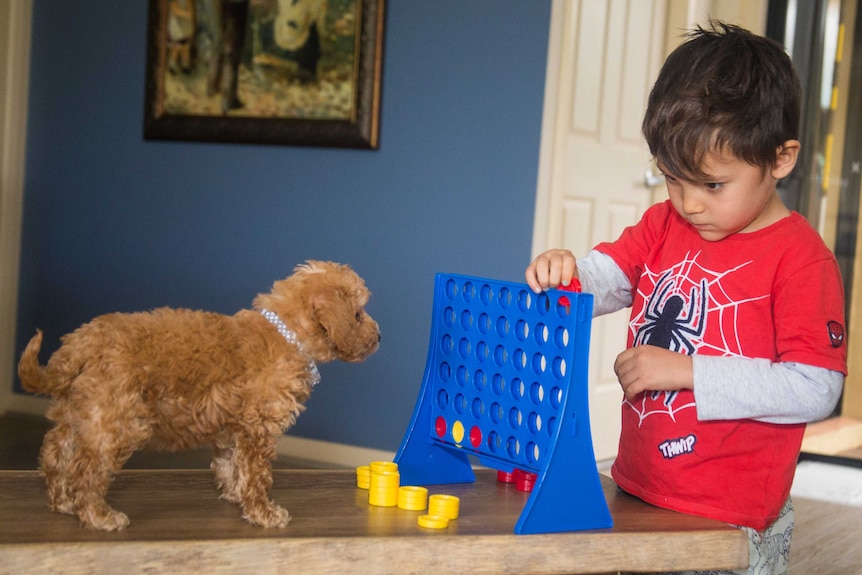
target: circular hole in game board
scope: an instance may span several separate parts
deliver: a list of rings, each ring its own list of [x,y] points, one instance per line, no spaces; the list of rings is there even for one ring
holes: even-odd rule
[[[540,323],[536,325],[534,337],[536,342],[541,345],[547,343],[549,338],[549,329],[544,323]]]
[[[460,393],[455,396],[453,405],[455,409],[458,414],[462,414],[466,411],[467,407],[467,401],[464,395]]]
[[[506,383],[504,377],[498,373],[493,376],[492,381],[492,389],[497,396],[502,395],[505,390]]]
[[[528,442],[525,451],[528,462],[532,464],[535,464],[539,462],[540,454],[540,450],[538,446],[535,442]]]
[[[519,378],[514,378],[512,381],[511,390],[511,394],[514,400],[518,400],[522,399],[525,393],[525,385],[523,381]]]
[[[546,427],[549,435],[553,437],[556,431],[557,423],[557,417],[549,417]]]
[[[504,338],[508,336],[510,329],[510,324],[508,318],[505,316],[501,316],[497,319],[496,326],[496,332],[499,337]]]
[[[528,418],[528,427],[533,434],[536,434],[540,432],[542,428],[542,420],[541,415],[535,412],[531,412]]]
[[[497,453],[502,446],[502,439],[500,435],[495,431],[491,431],[488,436],[487,443],[488,449],[493,453]]]
[[[451,367],[448,363],[444,362],[439,365],[439,377],[442,382],[448,382],[451,378]]]
[[[554,375],[557,379],[561,379],[565,378],[567,370],[567,364],[565,359],[561,357],[555,357],[553,364],[553,371]]]
[[[487,374],[483,370],[479,369],[474,374],[474,385],[475,389],[479,392],[483,392],[487,386]]]
[[[484,283],[480,290],[480,296],[481,302],[485,305],[489,305],[493,302],[494,294],[493,290],[490,285]]]
[[[520,427],[523,421],[523,416],[520,410],[516,407],[512,407],[509,411],[508,416],[508,421],[510,425],[514,430]]]
[[[449,401],[449,397],[448,393],[445,389],[441,389],[437,395],[437,402],[438,406],[441,410],[445,410],[448,406]]]
[[[461,314],[460,321],[460,325],[464,331],[469,331],[472,326],[473,322],[473,318],[472,313],[468,310],[464,310]]]
[[[480,314],[477,324],[477,327],[482,334],[487,334],[491,328],[492,323],[490,318],[488,314],[484,312]]]
[[[454,347],[454,341],[450,334],[445,334],[441,340],[441,350],[444,354],[449,355],[453,351]]]
[[[449,279],[446,284],[445,289],[445,293],[448,298],[452,299],[457,295],[458,289],[457,283],[453,279]]]
[[[456,378],[459,385],[463,387],[469,383],[470,377],[469,372],[465,366],[462,365],[458,367],[457,372]]]
[[[555,342],[558,347],[563,348],[567,347],[569,343],[569,330],[565,327],[560,325],[555,331]]]
[[[456,317],[456,313],[453,307],[448,307],[444,309],[442,320],[444,324],[448,327],[452,327],[455,325]]]
[[[562,388],[558,387],[553,387],[550,392],[549,398],[551,407],[555,409],[559,408],[562,402],[563,396],[563,392]]]
[[[561,296],[557,301],[555,312],[558,317],[565,319],[571,312],[572,307],[569,298],[565,296]]]
[[[507,287],[503,287],[500,291],[499,304],[502,309],[506,309],[512,304],[513,298],[511,291]]]
[[[479,341],[476,347],[476,359],[483,363],[490,357],[490,349],[485,341]]]
[[[466,359],[470,355],[472,348],[471,342],[467,338],[463,338],[459,340],[459,345],[458,347],[460,356]]]
[[[514,436],[510,436],[507,440],[506,448],[508,456],[511,458],[517,458],[520,454],[520,443],[518,439]]]
[[[493,423],[498,424],[503,420],[504,414],[504,409],[499,403],[493,402],[490,408],[489,415]]]
[[[481,419],[485,413],[485,407],[484,402],[478,397],[473,399],[471,406],[472,416],[477,419]]]
[[[464,285],[462,289],[462,296],[464,300],[469,303],[475,298],[476,293],[476,289],[472,282],[468,281]]]
[[[523,342],[527,340],[529,336],[530,330],[529,324],[525,320],[521,319],[516,322],[516,326],[515,333],[518,340]]]
[[[513,355],[513,367],[518,370],[523,370],[526,366],[528,361],[526,352],[522,349],[518,348],[515,351]]]
[[[547,314],[551,307],[551,302],[550,298],[545,292],[539,294],[537,304],[537,310],[540,315],[544,315]]]
[[[499,367],[503,367],[507,363],[508,357],[508,353],[506,349],[503,345],[498,345],[495,349],[494,356],[495,362]]]
[[[547,366],[547,360],[544,354],[540,353],[533,354],[532,363],[532,368],[535,373],[540,375],[546,372]]]
[[[518,306],[521,311],[525,312],[529,311],[532,305],[533,301],[533,296],[532,292],[525,290],[521,290],[518,295]]]
[[[530,396],[533,403],[537,405],[541,404],[544,399],[544,387],[538,382],[534,382],[531,386],[530,392]]]

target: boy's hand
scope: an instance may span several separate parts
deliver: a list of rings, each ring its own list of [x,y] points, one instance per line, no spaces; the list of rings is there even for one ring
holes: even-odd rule
[[[525,273],[526,281],[536,294],[546,289],[555,288],[561,284],[568,286],[572,278],[578,278],[577,272],[576,259],[570,250],[553,249],[538,255],[527,268]]]
[[[626,350],[619,354],[614,365],[614,370],[621,386],[627,398],[631,400],[643,391],[671,391],[683,389],[693,389],[693,369],[691,356],[682,354],[662,348],[650,345],[641,345]]]

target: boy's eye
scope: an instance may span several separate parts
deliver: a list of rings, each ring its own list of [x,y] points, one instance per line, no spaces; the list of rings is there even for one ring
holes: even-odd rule
[[[710,191],[716,191],[720,189],[723,185],[722,183],[716,182],[708,182],[704,184],[705,188]]]

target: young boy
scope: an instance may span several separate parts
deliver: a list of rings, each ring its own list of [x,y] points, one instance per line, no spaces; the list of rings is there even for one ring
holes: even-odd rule
[[[632,306],[627,349],[618,355],[614,368],[623,391],[621,439],[611,474],[620,488],[656,506],[720,520],[742,528],[749,537],[751,552],[749,574],[786,573],[793,522],[789,493],[806,423],[830,416],[840,396],[846,371],[843,286],[836,260],[813,228],[798,214],[785,207],[776,190],[776,182],[790,173],[798,159],[801,88],[791,62],[779,44],[730,25],[715,23],[708,29],[698,28],[668,57],[650,94],[643,130],[649,148],[666,179],[669,200],[648,209],[639,223],[625,230],[617,241],[601,244],[579,261],[567,250],[551,250],[538,256],[526,270],[527,283],[538,292],[578,279],[595,298],[595,316]]]

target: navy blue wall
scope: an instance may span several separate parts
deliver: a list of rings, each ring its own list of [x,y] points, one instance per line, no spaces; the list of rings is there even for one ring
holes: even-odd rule
[[[421,381],[427,349],[434,273],[443,271],[520,281],[530,253],[551,0],[391,0],[387,7],[380,149],[376,151],[143,141],[142,137],[147,2],[36,0],[34,7],[18,340],[19,351],[38,326],[45,331],[47,352],[57,347],[59,337],[96,315],[113,311],[135,311],[165,305],[234,313],[305,259],[328,259],[352,264],[374,293],[368,308],[382,326],[381,350],[362,365],[332,363],[321,367],[323,379],[291,434],[395,451],[410,419]]]

